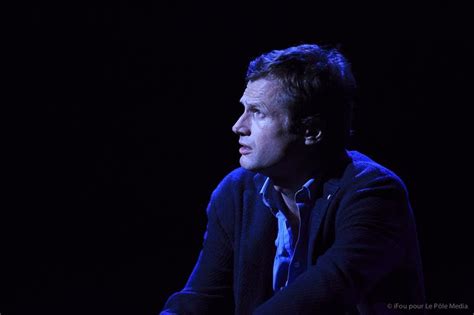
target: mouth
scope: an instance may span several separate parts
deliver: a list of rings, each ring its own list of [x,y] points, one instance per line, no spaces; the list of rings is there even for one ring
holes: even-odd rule
[[[243,155],[251,154],[250,153],[252,149],[249,146],[239,143],[241,146],[239,150],[239,153]]]

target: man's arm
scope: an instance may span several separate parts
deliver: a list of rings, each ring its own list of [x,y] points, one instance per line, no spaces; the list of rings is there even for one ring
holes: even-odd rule
[[[218,216],[218,212],[216,206],[215,193],[213,195],[207,209],[208,219],[207,229],[204,239],[203,248],[200,253],[198,260],[190,277],[183,290],[172,295],[167,301],[161,314],[204,314],[217,313],[228,314],[233,313],[234,307],[232,297],[232,282],[233,250],[230,237],[225,230]]]
[[[332,246],[321,256],[317,260],[316,264],[310,267],[293,282],[257,308],[254,314],[332,314],[345,305],[355,305],[365,298],[367,293],[385,276],[389,274],[399,263],[406,250],[407,245],[406,238],[411,233],[412,221],[411,212],[403,184],[391,176],[377,178],[348,196],[342,198],[336,219],[335,240]]]

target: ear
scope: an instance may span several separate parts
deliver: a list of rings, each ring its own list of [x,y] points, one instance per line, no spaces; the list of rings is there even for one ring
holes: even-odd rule
[[[305,145],[314,145],[318,143],[322,140],[323,136],[323,133],[321,129],[317,128],[310,128],[312,129],[307,129],[306,128],[304,137],[305,143]]]

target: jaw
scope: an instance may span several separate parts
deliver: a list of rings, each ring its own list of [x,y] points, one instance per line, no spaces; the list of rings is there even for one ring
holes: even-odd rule
[[[242,167],[250,171],[259,173],[272,179],[273,183],[283,189],[299,189],[312,175],[319,166],[318,161],[310,158],[306,155],[301,153],[294,155],[286,155],[280,159],[276,159],[273,163],[270,161],[260,161],[260,163],[250,159],[249,156],[242,156],[240,159],[240,163]]]
[[[297,173],[304,171],[308,164],[308,153],[305,146],[300,144],[302,143],[296,139],[285,144],[277,143],[267,145],[258,150],[256,145],[253,146],[254,149],[248,154],[241,156],[239,161],[241,166],[246,169],[251,171],[260,173],[266,176],[283,178],[292,177]]]
[[[273,160],[265,160],[252,155],[252,153],[248,155],[242,155],[239,162],[242,167],[250,171],[257,172],[269,177],[278,177],[285,176],[289,175],[294,167],[290,166],[290,163],[284,158],[276,158]]]

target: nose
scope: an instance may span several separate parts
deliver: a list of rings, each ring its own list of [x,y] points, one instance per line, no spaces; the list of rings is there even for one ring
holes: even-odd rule
[[[238,135],[248,135],[250,134],[250,130],[248,126],[247,125],[247,120],[245,116],[245,112],[244,114],[242,114],[233,126],[232,129],[233,132]]]

